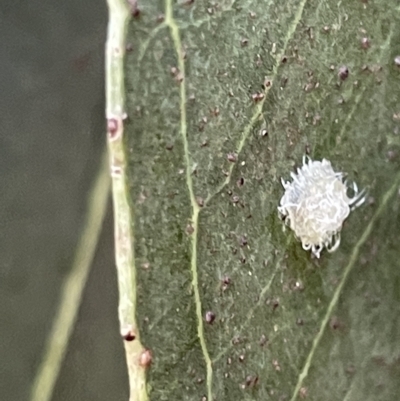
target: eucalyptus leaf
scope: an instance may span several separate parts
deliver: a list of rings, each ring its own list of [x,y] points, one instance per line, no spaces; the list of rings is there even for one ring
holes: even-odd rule
[[[150,0],[140,4],[141,14],[130,22],[128,40],[131,50],[126,56],[127,124],[125,131],[129,182],[134,226],[138,295],[137,315],[142,343],[152,351],[154,360],[148,374],[150,400],[322,400],[392,401],[400,395],[400,279],[398,239],[400,235],[399,169],[400,163],[400,68],[394,60],[400,53],[400,9],[396,1],[344,1],[324,0],[180,2]],[[320,259],[313,258],[280,220],[277,209],[283,190],[280,181],[301,164],[304,153],[317,160],[329,159],[335,171],[342,171],[361,188],[369,188],[368,200],[350,215],[343,228],[340,248],[334,253],[323,252]]]

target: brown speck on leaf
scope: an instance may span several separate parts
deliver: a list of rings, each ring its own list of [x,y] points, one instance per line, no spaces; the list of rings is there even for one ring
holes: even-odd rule
[[[309,93],[310,92],[311,92],[314,87],[314,84],[312,82],[308,82],[310,83],[305,84],[304,88],[305,92]]]
[[[336,330],[339,329],[342,325],[338,317],[334,316],[330,319],[329,324],[329,325],[332,330]]]
[[[215,117],[217,117],[220,113],[220,109],[217,107],[215,107],[215,108],[211,110],[211,114]]]
[[[216,317],[215,313],[211,311],[207,311],[205,315],[205,320],[208,324],[212,324],[214,321]]]
[[[395,160],[397,158],[398,154],[395,150],[389,150],[387,153],[388,160],[391,161]]]
[[[279,307],[280,303],[278,298],[275,298],[272,302],[272,309],[275,310]]]
[[[341,66],[338,71],[338,75],[340,79],[344,81],[345,80],[348,78],[349,74],[349,70],[347,66]]]
[[[263,137],[267,137],[268,135],[268,130],[264,128],[265,129],[261,129],[260,132],[260,136]]]
[[[395,65],[400,68],[400,55],[399,55],[395,57],[394,60]]]
[[[325,26],[324,26],[322,30],[324,33],[328,33],[330,31],[330,27],[327,25]]]
[[[195,94],[191,93],[193,94],[190,94],[188,99],[190,99],[188,100],[193,102],[195,99]]]
[[[287,62],[287,56],[284,55],[281,59],[281,63],[283,63],[283,64]]]
[[[228,152],[227,157],[228,161],[232,162],[236,162],[237,160],[237,154],[233,152],[229,153]]]
[[[257,375],[256,376],[248,375],[246,378],[245,383],[247,387],[253,387],[257,384],[259,379]]]
[[[132,52],[133,50],[133,44],[131,43],[127,43],[126,46],[126,52]]]
[[[236,183],[239,188],[243,186],[244,184],[244,178],[242,177],[240,177],[237,181]]]
[[[249,16],[254,19],[255,17],[256,19],[256,13],[255,12],[251,12],[250,11]]]
[[[189,235],[193,234],[194,230],[194,228],[192,224],[188,224],[186,227],[185,231],[187,235]]]
[[[107,128],[108,134],[110,139],[114,139],[118,131],[119,127],[118,120],[115,118],[109,118],[107,121]]]
[[[258,93],[260,92],[253,94],[252,93],[252,98],[254,102],[258,102],[264,99],[265,95],[262,93]]]
[[[281,371],[281,368],[279,364],[278,360],[273,360],[273,362],[272,363],[276,371]]]
[[[259,345],[262,346],[266,345],[268,341],[267,337],[263,334],[262,334],[259,341]]]
[[[204,205],[204,199],[200,197],[198,197],[197,196],[196,201],[198,205],[198,206],[203,207]]]
[[[226,276],[224,276],[221,281],[222,286],[221,284],[222,291],[226,291],[231,283],[231,281],[230,277]]]
[[[368,37],[363,37],[361,40],[361,47],[366,50],[367,49],[370,47],[370,41]]]
[[[170,71],[172,76],[173,76],[176,81],[180,83],[182,82],[184,78],[182,73],[181,73],[177,67],[171,67]]]
[[[159,23],[160,23],[164,22],[165,18],[165,15],[163,14],[158,14],[156,18],[156,22]]]
[[[141,267],[145,270],[148,270],[150,268],[150,264],[149,262],[146,262],[142,263]]]
[[[166,149],[170,151],[173,150],[174,145],[172,143],[168,143],[165,147],[166,147]]]
[[[128,0],[128,3],[131,15],[136,18],[140,16],[140,9],[138,7],[137,0]]]
[[[300,318],[298,318],[296,319],[296,323],[299,327],[300,326],[304,325],[304,320]]]
[[[248,45],[249,40],[246,38],[242,38],[244,39],[241,39],[240,43],[242,47],[244,47]]]
[[[242,362],[246,359],[245,358],[244,354],[240,354],[242,355],[239,355],[239,361]]]
[[[236,204],[238,203],[240,199],[238,195],[234,195],[233,197],[232,195],[232,201],[235,205]]]
[[[305,153],[308,155],[312,154],[311,153],[311,146],[308,144],[306,144],[305,147]]]
[[[243,247],[247,245],[248,245],[248,241],[246,236],[241,236],[239,240],[239,243],[241,247]]]
[[[272,83],[272,80],[270,78],[266,77],[265,78],[263,84],[263,85],[265,89],[271,87]]]
[[[203,148],[207,146],[208,146],[208,141],[206,138],[205,141],[204,139],[200,145],[201,148]]]
[[[152,354],[150,350],[146,349],[141,353],[141,354],[139,358],[139,365],[142,367],[147,368],[151,365],[152,361]]]
[[[135,330],[132,325],[127,325],[127,326],[121,329],[121,335],[124,340],[130,342],[136,339],[136,334]]]
[[[307,398],[308,394],[308,389],[305,387],[301,387],[299,391],[300,398],[303,399]]]

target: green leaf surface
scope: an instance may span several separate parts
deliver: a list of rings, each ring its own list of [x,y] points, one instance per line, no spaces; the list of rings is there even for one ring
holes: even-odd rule
[[[399,174],[400,158],[400,69],[393,60],[400,54],[400,10],[397,1],[257,1],[179,2],[150,0],[141,4],[141,15],[130,23],[128,41],[133,49],[126,57],[128,123],[126,137],[135,238],[138,302],[137,316],[143,344],[152,350],[155,359],[148,375],[151,400],[328,400],[393,401],[400,393],[400,279],[398,239],[400,234]],[[343,228],[341,246],[334,254],[323,252],[319,261],[306,252],[288,229],[284,232],[276,209],[283,194],[280,178],[287,179],[307,151],[313,159],[330,159],[335,170],[347,172],[350,179],[369,189],[369,201],[351,214]],[[339,76],[346,66],[350,73]]]

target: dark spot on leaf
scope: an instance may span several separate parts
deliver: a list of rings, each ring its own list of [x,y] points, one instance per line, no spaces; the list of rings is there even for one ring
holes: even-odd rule
[[[133,44],[131,43],[127,43],[126,46],[126,52],[130,52],[133,51]]]
[[[278,298],[274,299],[272,301],[272,309],[275,310],[279,307],[280,303]]]
[[[115,118],[109,118],[107,121],[107,128],[108,134],[110,139],[114,139],[118,131],[119,127],[118,120]]]
[[[257,384],[259,379],[257,375],[256,376],[248,375],[246,378],[245,383],[247,387],[253,387]]]
[[[147,368],[151,365],[152,361],[152,354],[150,350],[146,349],[141,354],[139,358],[139,365],[142,367]]]
[[[227,276],[224,276],[221,281],[221,285],[222,291],[226,291],[231,283],[231,279]]]
[[[349,74],[349,70],[347,66],[341,66],[338,71],[338,75],[340,79],[344,81],[345,80],[348,78]]]
[[[137,0],[128,0],[129,9],[132,16],[136,18],[140,16],[140,9],[139,9],[137,4]]]
[[[283,64],[287,62],[287,56],[283,56],[281,59],[281,61]]]
[[[331,329],[334,330],[336,330],[342,327],[342,324],[338,318],[339,317],[333,316],[330,320],[329,324]]]
[[[238,195],[234,195],[233,197],[232,195],[232,201],[235,205],[236,204],[238,203],[240,199]]]
[[[247,38],[243,38],[240,43],[241,43],[242,48],[243,47],[247,46],[247,45],[249,41]]]
[[[308,394],[308,389],[305,387],[301,387],[299,391],[299,395],[301,399],[303,399],[307,398]]]
[[[236,183],[239,188],[243,186],[244,184],[244,178],[242,177],[240,177],[237,181]]]
[[[369,38],[365,37],[364,36],[361,40],[361,44],[362,48],[366,50],[367,49],[370,47],[370,42]]]
[[[265,89],[271,87],[272,83],[272,80],[270,78],[266,77],[265,78],[263,84],[263,85]]]
[[[228,153],[227,156],[228,161],[232,162],[236,162],[237,160],[237,154],[232,152],[233,153]]]
[[[189,235],[193,234],[194,230],[194,228],[192,224],[188,224],[186,227],[185,231],[187,235]]]
[[[253,101],[257,103],[258,102],[264,99],[265,95],[262,93],[258,93],[260,92],[253,94],[252,93],[252,97]]]
[[[239,240],[239,243],[241,247],[243,247],[247,245],[248,244],[248,240],[247,240],[246,236],[241,236]]]
[[[397,158],[398,154],[397,152],[393,150],[389,150],[387,153],[388,160],[391,161],[395,160]]]
[[[268,131],[267,129],[264,129],[260,130],[260,136],[263,137],[267,137],[268,135]]]
[[[204,199],[200,197],[198,197],[197,196],[196,201],[198,205],[198,206],[203,207],[204,205]]]
[[[173,150],[174,145],[171,143],[170,143],[166,145],[166,149],[170,151]]]
[[[324,33],[328,33],[330,31],[330,27],[326,25],[327,26],[324,26],[322,30]]]
[[[277,360],[273,360],[272,364],[274,367],[276,371],[281,371],[281,368],[278,361]]]
[[[205,315],[205,320],[208,324],[212,324],[214,321],[216,317],[215,313],[211,311],[207,311]]]
[[[159,23],[160,23],[164,22],[165,18],[165,15],[163,14],[159,14],[156,18],[156,22]]]
[[[263,333],[260,338],[259,343],[260,346],[264,346],[266,343],[267,345],[268,339]]]
[[[239,355],[239,360],[240,362],[244,362],[245,358],[245,356],[246,355],[243,354]]]
[[[124,340],[130,342],[136,339],[136,333],[132,325],[128,325],[122,329],[121,330],[121,335]]]
[[[296,324],[300,326],[304,325],[304,320],[300,318],[297,318],[296,320]]]

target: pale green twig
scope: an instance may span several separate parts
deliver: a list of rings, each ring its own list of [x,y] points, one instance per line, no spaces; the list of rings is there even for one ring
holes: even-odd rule
[[[144,401],[148,399],[146,390],[145,371],[151,360],[151,353],[144,349],[140,342],[136,321],[136,274],[134,262],[134,244],[132,211],[129,206],[129,194],[126,181],[126,159],[123,141],[123,122],[125,115],[124,65],[125,43],[129,13],[125,0],[108,0],[109,14],[109,20],[106,50],[106,113],[108,129],[108,144],[112,182],[112,188],[114,212],[115,248],[119,293],[119,317],[121,334],[125,340],[125,347],[128,369],[130,392],[130,401]]]
[[[109,190],[109,173],[107,152],[104,152],[103,161],[89,197],[86,219],[73,264],[62,286],[60,300],[44,351],[42,360],[33,383],[31,394],[31,401],[50,401],[53,391],[63,360],[81,301],[82,295],[92,263],[106,209]]]

